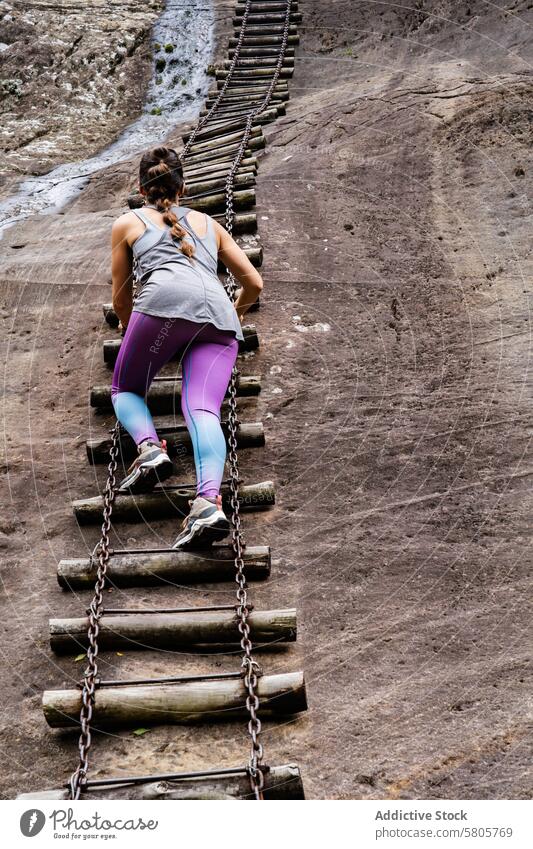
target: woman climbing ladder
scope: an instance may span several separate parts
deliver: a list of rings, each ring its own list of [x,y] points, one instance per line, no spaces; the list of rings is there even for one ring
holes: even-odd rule
[[[154,375],[179,351],[182,365],[182,411],[192,440],[198,492],[174,544],[176,548],[202,547],[227,535],[231,526],[222,509],[220,489],[227,449],[220,422],[220,409],[238,352],[238,341],[243,339],[241,320],[264,286],[260,275],[227,231],[208,215],[179,205],[179,198],[184,192],[183,168],[176,151],[162,146],[144,154],[140,163],[140,190],[147,202],[142,210],[132,210],[116,220],[112,229],[112,303],[125,332],[113,374],[112,399],[117,418],[136,442],[138,455],[118,491],[145,492],[170,476],[174,470],[164,443],[159,440],[145,398]],[[242,286],[234,305],[216,275],[219,256]],[[133,303],[133,258],[136,262],[140,292]]]

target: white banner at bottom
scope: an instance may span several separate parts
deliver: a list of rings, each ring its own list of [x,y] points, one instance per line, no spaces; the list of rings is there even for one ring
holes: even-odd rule
[[[525,848],[532,846],[532,803],[528,801],[363,801],[309,800],[305,802],[270,801],[261,806],[246,804],[236,807],[223,801],[90,801],[64,802],[8,800],[1,802],[3,841],[6,846],[30,846],[34,848],[80,845],[156,848],[181,847],[200,849],[235,849],[243,845],[252,849],[300,849],[318,846],[327,849],[366,849],[371,846],[390,847],[475,849],[481,847]]]

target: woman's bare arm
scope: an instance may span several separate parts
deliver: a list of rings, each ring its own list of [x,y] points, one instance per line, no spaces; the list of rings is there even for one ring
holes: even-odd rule
[[[127,214],[115,220],[112,229],[112,255],[111,260],[112,282],[112,301],[113,307],[124,329],[126,328],[132,311],[133,299],[132,254],[131,249],[126,238],[129,224]]]
[[[245,314],[255,302],[263,287],[263,281],[261,276],[252,264],[245,253],[237,244],[229,233],[216,221],[212,219],[217,237],[219,257],[233,274],[242,287],[235,302],[235,306],[241,323]]]

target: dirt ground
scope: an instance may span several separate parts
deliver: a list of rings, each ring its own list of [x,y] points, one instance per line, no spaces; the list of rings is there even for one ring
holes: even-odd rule
[[[251,590],[256,606],[297,606],[300,627],[296,646],[263,659],[267,671],[305,668],[310,710],[292,721],[263,725],[268,763],[299,762],[308,798],[530,798],[530,552],[529,353],[531,134],[531,11],[528,3],[436,2],[407,5],[300,0],[304,21],[287,115],[265,129],[267,148],[260,161],[257,213],[265,254],[263,306],[254,316],[262,347],[242,362],[242,372],[263,375],[261,397],[243,406],[243,419],[264,421],[267,447],[240,452],[245,481],[275,480],[278,504],[268,512],[245,515],[246,541],[272,545],[273,578]],[[34,218],[4,235],[1,250],[4,387],[2,570],[3,601],[1,759],[3,796],[59,784],[76,764],[76,736],[50,731],[42,717],[41,690],[75,684],[83,664],[51,655],[47,635],[49,616],[80,615],[89,598],[60,592],[54,578],[58,559],[91,551],[99,529],[77,527],[69,503],[102,487],[105,473],[86,464],[85,439],[103,433],[112,421],[89,410],[89,386],[110,380],[101,356],[102,340],[113,335],[102,323],[101,303],[109,297],[109,228],[135,178],[135,163],[99,174],[64,214]],[[206,767],[243,763],[247,743],[243,724],[195,728],[159,727],[138,738],[129,731],[96,735],[92,754],[93,776]],[[228,668],[231,656],[107,654],[101,662],[105,677],[134,677],[141,671],[156,675]],[[115,605],[226,601],[230,589],[215,585],[185,589],[131,590],[109,594]],[[120,544],[155,544],[174,535],[168,522],[116,527]],[[228,36],[221,18],[218,44]]]

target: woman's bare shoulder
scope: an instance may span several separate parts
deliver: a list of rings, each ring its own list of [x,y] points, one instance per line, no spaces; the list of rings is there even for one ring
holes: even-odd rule
[[[134,210],[130,210],[122,214],[114,221],[113,225],[113,229],[118,231],[122,231],[127,229],[130,225],[139,220],[133,211]]]

